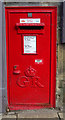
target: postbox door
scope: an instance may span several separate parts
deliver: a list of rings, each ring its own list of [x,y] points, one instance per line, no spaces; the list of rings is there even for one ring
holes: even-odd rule
[[[35,106],[39,105],[40,106],[46,104],[50,104],[50,97],[51,93],[50,89],[51,85],[50,81],[51,77],[51,38],[50,34],[51,30],[51,15],[50,13],[42,12],[32,12],[31,15],[32,13],[31,19],[28,15],[28,12],[24,12],[20,11],[22,12],[11,12],[5,16],[9,19],[7,20],[8,24],[8,35],[9,33],[8,40],[8,86],[9,104],[13,106],[20,105],[31,105]],[[26,23],[25,24],[20,22],[22,20],[23,23],[25,19],[26,21]],[[36,21],[37,19],[40,25],[38,26],[38,24]],[[17,27],[16,24],[19,23],[21,24]],[[44,25],[41,26],[41,23],[42,24]],[[36,26],[34,25],[37,24]],[[28,19],[28,23],[27,21]],[[32,24],[31,22],[32,20]],[[35,20],[35,24],[34,22]]]

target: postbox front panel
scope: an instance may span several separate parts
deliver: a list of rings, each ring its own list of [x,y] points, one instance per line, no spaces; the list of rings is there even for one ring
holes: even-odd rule
[[[14,9],[13,11],[11,10],[7,11],[7,8],[6,10],[6,16],[7,20],[6,25],[7,25],[8,43],[7,41],[8,49],[8,89],[9,105],[13,106],[29,105],[38,106],[50,104],[51,91],[50,90],[51,84],[50,80],[51,82],[51,16],[50,12],[34,12],[30,10],[30,12],[27,12],[26,9],[23,13],[21,9],[19,10],[18,8],[18,11]]]

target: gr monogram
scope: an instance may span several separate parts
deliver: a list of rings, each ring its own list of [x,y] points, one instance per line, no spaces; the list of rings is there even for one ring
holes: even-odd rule
[[[28,67],[24,73],[25,73],[25,76],[20,76],[17,80],[17,85],[23,88],[28,87],[29,87],[29,86],[34,88],[37,87],[43,88],[44,87],[40,82],[40,78],[37,76],[35,76],[36,70],[34,69],[30,66],[29,69]]]

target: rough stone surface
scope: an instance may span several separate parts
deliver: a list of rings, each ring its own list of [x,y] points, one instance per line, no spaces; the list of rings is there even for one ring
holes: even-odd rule
[[[31,110],[23,111],[18,113],[18,118],[58,118],[57,111],[48,109],[42,109],[38,110]]]
[[[60,118],[62,119],[63,117],[63,113],[59,113]]]
[[[15,113],[14,115],[3,115],[2,118],[16,118],[16,117]]]
[[[16,120],[21,120],[21,118],[24,120],[25,120],[26,117],[28,120],[30,119],[28,118],[32,118],[32,120],[35,118],[35,119],[40,118],[38,119],[43,118],[43,120],[64,120],[64,113],[61,113],[60,111],[53,109],[40,109],[38,110],[27,110],[12,112],[8,112],[10,113],[0,115],[0,120],[11,120],[9,119]]]
[[[2,115],[0,115],[0,120],[2,119]]]

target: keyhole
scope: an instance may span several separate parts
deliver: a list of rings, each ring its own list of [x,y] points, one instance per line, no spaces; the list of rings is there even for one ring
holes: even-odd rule
[[[15,70],[17,66],[14,66]]]

